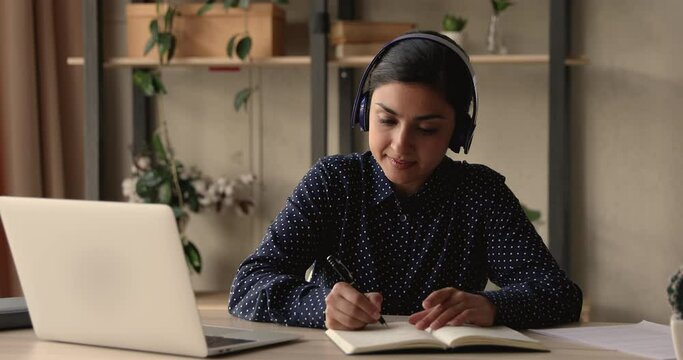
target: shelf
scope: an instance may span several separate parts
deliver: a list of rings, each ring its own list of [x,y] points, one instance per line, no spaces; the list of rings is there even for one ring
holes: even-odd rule
[[[276,67],[309,66],[311,61],[309,56],[282,56],[254,60],[246,62],[222,57],[198,57],[178,58],[171,61],[167,66],[190,67],[251,67]],[[527,54],[493,55],[471,55],[470,59],[473,64],[549,64],[549,54]],[[113,57],[104,62],[104,68],[119,67],[158,67],[158,61],[145,58]],[[338,59],[330,59],[329,64],[334,67],[365,67],[371,60],[373,56],[355,56]],[[588,59],[580,57],[566,59],[565,64],[569,66],[584,65],[588,63]],[[77,66],[82,66],[84,62],[83,57],[70,57],[66,59],[68,65]]]

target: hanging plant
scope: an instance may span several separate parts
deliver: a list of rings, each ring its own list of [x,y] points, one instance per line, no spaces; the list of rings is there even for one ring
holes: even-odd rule
[[[219,212],[224,208],[232,207],[240,214],[246,215],[251,213],[254,203],[251,197],[250,188],[256,177],[251,174],[244,174],[233,180],[222,177],[214,181],[195,168],[186,168],[183,163],[175,158],[170,142],[167,123],[160,114],[160,127],[153,136],[151,147],[139,154],[134,154],[130,175],[122,181],[122,192],[129,202],[168,204],[173,210],[187,263],[190,269],[198,274],[202,271],[202,259],[199,249],[184,233],[190,218],[188,211],[196,213],[207,207]],[[156,47],[158,54],[159,67],[153,70],[136,70],[133,74],[133,81],[148,97],[157,97],[168,93],[161,76],[161,68],[169,63],[174,56],[177,40],[172,31],[175,17],[181,15],[176,6],[168,3],[161,28],[158,19],[160,15],[160,1],[157,0],[157,19],[152,20],[149,25],[150,37],[144,48],[145,56]],[[237,95],[248,98],[249,94]],[[161,108],[157,102],[157,107],[161,114]]]

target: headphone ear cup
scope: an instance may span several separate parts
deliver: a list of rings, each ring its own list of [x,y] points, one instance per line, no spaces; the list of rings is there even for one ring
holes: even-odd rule
[[[369,114],[368,107],[369,109],[368,100],[369,97],[367,93],[364,93],[361,98],[360,101],[358,112],[356,115],[358,120],[359,128],[360,126],[361,131],[369,131]]]
[[[453,135],[449,144],[449,148],[454,152],[459,153],[461,147],[467,152],[471,139],[473,135],[474,128],[472,119],[469,114],[465,113],[464,115],[460,117],[459,121],[456,121],[456,127],[454,131]]]

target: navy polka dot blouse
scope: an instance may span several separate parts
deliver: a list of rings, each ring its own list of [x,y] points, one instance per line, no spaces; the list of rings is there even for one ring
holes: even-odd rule
[[[270,226],[257,250],[242,263],[232,285],[228,310],[236,316],[249,320],[308,327],[324,327],[325,298],[334,284],[341,280],[325,262],[327,255],[333,254],[345,264],[355,276],[357,288],[362,292],[380,291],[384,298],[382,313],[408,315],[422,310],[421,303],[431,292],[448,286],[485,296],[497,307],[495,323],[517,328],[541,327],[578,320],[583,294],[558,266],[523,211],[518,200],[504,183],[504,177],[485,166],[453,161],[446,157],[418,192],[407,198],[399,198],[370,152],[361,154],[339,155],[322,158],[307,173],[286,202],[285,207]],[[501,290],[483,291],[488,279],[499,286]],[[310,282],[305,281],[304,274],[313,262],[315,266]]]

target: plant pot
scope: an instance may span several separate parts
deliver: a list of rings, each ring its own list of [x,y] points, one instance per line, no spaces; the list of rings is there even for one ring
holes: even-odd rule
[[[683,319],[678,318],[674,315],[672,315],[670,325],[672,336],[676,357],[679,360],[683,360]]]
[[[464,49],[465,47],[465,43],[464,45],[465,39],[465,33],[462,31],[457,32],[455,31],[441,31],[441,34],[450,38]]]

